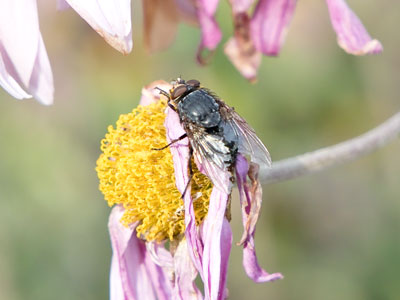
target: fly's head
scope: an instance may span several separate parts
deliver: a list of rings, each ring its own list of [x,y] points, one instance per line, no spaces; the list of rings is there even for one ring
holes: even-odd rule
[[[199,81],[194,79],[186,81],[185,80],[181,78],[177,78],[176,80],[171,83],[173,87],[170,91],[170,101],[171,101],[176,105],[179,103],[182,98],[194,91],[200,88],[200,83]]]

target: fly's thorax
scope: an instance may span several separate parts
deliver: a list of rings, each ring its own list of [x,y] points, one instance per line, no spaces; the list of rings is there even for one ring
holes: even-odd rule
[[[202,89],[197,90],[193,91],[181,98],[178,104],[178,110],[180,117],[182,121],[188,121],[193,123],[201,127],[210,128],[218,126],[221,121],[221,116],[219,112],[220,107],[218,103],[206,90]]]

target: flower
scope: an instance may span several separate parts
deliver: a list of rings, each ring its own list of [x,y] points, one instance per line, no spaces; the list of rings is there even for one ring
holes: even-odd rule
[[[0,6],[0,85],[13,96],[19,99],[34,97],[44,104],[52,104],[54,89],[50,64],[40,32],[35,0],[25,0],[23,1],[1,1]],[[251,17],[249,13],[255,0],[229,0],[232,10],[234,29],[234,36],[227,41],[224,48],[225,53],[241,74],[250,81],[255,81],[262,55],[277,56],[284,42],[289,25],[295,10],[297,0],[258,0]],[[150,52],[162,50],[168,47],[175,39],[178,23],[182,21],[199,26],[201,30],[201,38],[196,56],[199,63],[206,64],[222,39],[222,34],[215,17],[219,2],[218,0],[145,0],[143,4],[144,26],[144,43]],[[128,53],[132,50],[130,0],[58,0],[59,10],[71,7],[112,46],[124,54]],[[361,22],[344,0],[326,0],[333,28],[337,35],[338,43],[347,53],[359,55],[380,53],[383,49],[379,41],[371,38]]]
[[[227,42],[224,47],[225,54],[244,77],[251,81],[255,81],[260,64],[262,54],[272,56],[278,55],[283,44],[292,18],[295,10],[297,0],[229,0],[232,10],[234,29],[234,35]],[[162,50],[170,45],[175,37],[178,22],[183,21],[198,25],[201,30],[201,39],[196,56],[198,61],[202,65],[206,64],[222,39],[222,34],[215,17],[219,0],[175,0],[155,1],[147,0],[143,2],[144,12],[144,24],[145,44],[150,51]],[[338,38],[338,44],[348,53],[356,55],[373,54],[380,53],[383,49],[379,41],[372,39],[358,18],[344,0],[326,0],[332,24]],[[255,2],[255,7],[251,15],[250,12]]]
[[[53,103],[54,91],[52,71],[42,37],[40,32],[36,0],[25,0],[21,1],[0,1],[0,85],[16,99],[36,98],[42,104],[48,105]],[[64,9],[70,6],[79,14],[112,46],[123,53],[128,53],[132,50],[130,0],[115,1],[105,0],[58,0],[58,7]]]
[[[289,25],[294,13],[297,0],[259,0],[251,17],[248,17],[248,11],[253,1],[251,0],[230,0],[235,26],[235,30],[234,37],[229,40],[225,46],[225,52],[232,62],[243,76],[251,80],[255,80],[260,61],[259,57],[261,53],[265,55],[274,56],[278,55],[283,44],[288,30]],[[375,54],[382,52],[383,48],[381,44],[378,40],[372,39],[357,16],[349,7],[344,0],[326,0],[331,20],[332,25],[337,35],[338,43],[347,53],[356,55]]]
[[[294,14],[297,0],[229,0],[232,10],[234,29],[234,35],[227,42],[224,47],[225,54],[244,77],[251,81],[255,81],[260,64],[262,54],[270,56],[278,55],[284,42],[290,22]],[[201,30],[201,39],[197,53],[197,59],[200,64],[206,64],[222,38],[222,34],[215,17],[219,0],[178,0],[152,1],[144,0],[145,20],[145,43],[151,51],[166,48],[174,39],[178,21],[182,20],[199,25]],[[326,0],[332,24],[337,36],[339,45],[348,53],[356,55],[373,54],[379,53],[384,49],[379,41],[371,38],[359,19],[349,7],[344,0]],[[255,7],[250,17],[250,12],[255,4]]]
[[[120,116],[116,128],[109,126],[107,134],[101,145],[102,153],[97,162],[97,171],[100,181],[100,188],[110,206],[114,206],[110,215],[109,224],[113,253],[110,276],[110,287],[111,299],[203,299],[203,295],[196,286],[194,281],[199,274],[204,284],[204,299],[225,299],[227,295],[226,282],[229,256],[232,242],[232,234],[230,226],[230,188],[226,191],[214,187],[209,179],[200,172],[202,165],[193,164],[194,170],[193,179],[182,199],[182,195],[189,180],[188,168],[189,150],[188,140],[184,139],[172,144],[168,150],[156,151],[150,149],[161,147],[180,136],[184,132],[176,112],[169,108],[165,99],[161,99],[155,87],[168,90],[172,87],[165,82],[157,81],[143,89],[141,103],[132,113]],[[269,274],[258,265],[254,243],[255,228],[261,205],[262,195],[261,186],[257,179],[258,165],[254,163],[249,163],[245,157],[239,154],[236,163],[236,179],[240,194],[244,232],[240,242],[243,247],[243,266],[248,276],[256,282],[264,282],[283,278],[280,273]],[[226,180],[225,184],[231,187],[230,174],[220,174]]]

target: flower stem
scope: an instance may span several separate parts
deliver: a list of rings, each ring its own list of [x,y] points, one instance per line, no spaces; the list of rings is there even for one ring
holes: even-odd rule
[[[357,137],[337,144],[329,147],[323,148],[310,152],[278,161],[273,163],[271,168],[261,168],[259,178],[262,183],[271,183],[283,181],[320,171],[332,166],[354,160],[362,156],[370,153],[386,145],[400,135],[400,111],[393,116],[375,128]]]

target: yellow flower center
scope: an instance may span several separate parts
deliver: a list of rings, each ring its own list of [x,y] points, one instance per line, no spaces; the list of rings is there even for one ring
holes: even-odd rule
[[[180,193],[176,187],[172,157],[170,150],[166,149],[158,151],[151,148],[160,148],[167,144],[165,125],[164,127],[166,101],[162,100],[147,106],[139,106],[130,113],[120,116],[115,129],[111,126],[108,127],[108,132],[101,143],[102,153],[97,161],[97,171],[100,182],[99,187],[109,205],[122,204],[126,210],[121,220],[125,226],[139,221],[137,229],[137,236],[148,241],[159,241],[167,239],[172,240],[185,231],[184,216],[184,204]],[[191,186],[192,194],[195,198],[194,205],[196,221],[199,225],[207,214],[212,185],[209,179],[198,171],[193,163],[194,169],[194,175]]]

